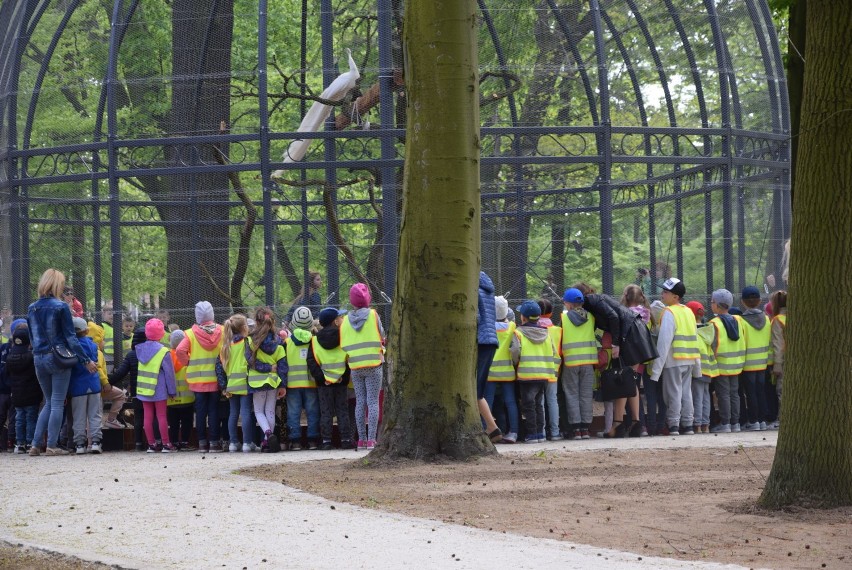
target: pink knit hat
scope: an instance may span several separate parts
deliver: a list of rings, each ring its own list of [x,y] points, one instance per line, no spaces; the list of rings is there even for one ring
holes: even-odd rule
[[[371,294],[369,289],[364,283],[356,283],[351,288],[349,294],[350,304],[356,309],[369,307],[371,300]]]
[[[152,318],[145,323],[145,334],[147,339],[150,340],[159,341],[164,335],[165,328],[163,323],[160,319]]]

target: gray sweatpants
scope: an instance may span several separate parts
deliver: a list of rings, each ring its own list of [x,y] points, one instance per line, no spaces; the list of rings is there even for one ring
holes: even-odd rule
[[[715,385],[715,390],[719,409],[720,421],[721,425],[731,425],[739,423],[740,415],[739,380],[739,376],[728,376],[720,375],[714,379]]]
[[[102,438],[102,411],[103,405],[101,399],[101,393],[99,392],[71,398],[71,405],[73,421],[73,437],[75,445],[87,445],[87,433],[86,429],[88,424],[88,438],[93,442],[100,442]]]
[[[667,406],[666,418],[668,427],[683,425],[692,427],[694,419],[694,412],[691,387],[692,379],[692,365],[664,368],[661,376],[663,395],[664,400]]]
[[[562,374],[562,385],[566,403],[568,422],[574,426],[579,423],[587,426],[592,423],[594,372],[592,365],[581,365],[583,366],[564,367]]]

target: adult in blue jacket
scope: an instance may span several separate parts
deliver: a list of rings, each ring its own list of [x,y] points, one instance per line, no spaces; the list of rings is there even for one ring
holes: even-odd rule
[[[479,280],[478,296],[476,389],[478,408],[489,437],[495,443],[502,440],[502,432],[497,426],[484,395],[489,370],[498,346],[498,340],[496,332],[496,314],[494,290],[493,282],[487,274],[481,270]]]
[[[46,270],[41,277],[37,289],[39,299],[30,305],[28,309],[27,318],[37,377],[44,395],[45,403],[38,418],[30,455],[39,455],[46,430],[47,437],[46,455],[66,455],[68,452],[58,447],[58,437],[63,417],[64,402],[67,394],[71,372],[70,368],[59,368],[54,361],[52,350],[54,346],[63,346],[71,350],[77,357],[79,362],[90,372],[97,372],[97,365],[83,350],[76,336],[69,307],[61,298],[65,285],[64,273],[52,268]]]

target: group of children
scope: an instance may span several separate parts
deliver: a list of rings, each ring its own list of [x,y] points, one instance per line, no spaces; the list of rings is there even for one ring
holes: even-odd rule
[[[621,300],[648,327],[656,343],[659,358],[633,366],[637,385],[636,396],[605,402],[605,426],[599,437],[617,437],[751,431],[777,429],[783,376],[787,294],[783,291],[774,292],[762,308],[759,289],[746,286],[741,295],[742,310],[734,306],[733,294],[724,288],[713,292],[709,301],[713,317],[705,321],[705,307],[695,299],[684,304],[685,286],[679,279],[669,278],[663,285],[662,299],[649,304],[639,286],[627,285]],[[591,438],[592,407],[602,372],[613,365],[614,347],[610,335],[596,328],[594,315],[584,309],[584,293],[576,286],[565,290],[560,323],[554,325],[552,304],[546,299],[524,301],[516,310],[521,318],[518,326],[505,298],[495,297],[498,345],[489,373],[485,397],[503,432],[502,443],[554,441],[566,438],[578,440]],[[719,422],[711,428],[711,411],[716,408]],[[615,427],[613,423],[623,414],[625,418]]]
[[[103,428],[124,428],[117,415],[128,397],[133,398],[137,449],[153,453],[195,449],[202,452],[223,452],[222,434],[229,452],[300,450],[303,444],[301,421],[303,411],[307,420],[307,449],[332,449],[332,428],[336,417],[342,449],[374,449],[377,437],[385,335],[378,313],[371,307],[371,292],[365,284],[357,283],[350,289],[351,312],[328,306],[315,317],[307,306],[296,307],[287,328],[279,331],[271,308],[259,307],[251,319],[243,314],[233,314],[222,324],[215,323],[212,305],[205,300],[195,304],[195,323],[190,329],[167,332],[163,321],[154,317],[132,332],[125,359],[109,374],[104,351],[104,327],[77,317],[72,320],[82,347],[99,369],[93,374],[79,364],[72,370],[66,421],[73,430],[73,443],[77,454],[102,453]],[[35,372],[26,321],[20,318],[11,325],[12,337],[0,352],[4,377],[8,377],[16,412],[14,452],[39,456],[40,442],[33,442],[35,423],[42,394]],[[276,403],[286,401],[286,432],[276,427]],[[354,427],[351,423],[349,390],[355,391]],[[189,445],[193,423],[197,433],[198,447]],[[110,412],[103,419],[104,399],[111,400]],[[227,412],[220,418],[221,400],[227,401]]]

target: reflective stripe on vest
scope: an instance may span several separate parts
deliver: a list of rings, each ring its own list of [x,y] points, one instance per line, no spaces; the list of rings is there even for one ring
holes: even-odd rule
[[[497,330],[498,346],[489,370],[487,381],[492,382],[511,382],[515,380],[516,374],[512,361],[510,349],[511,343],[516,326],[515,322],[511,322],[506,330]]]
[[[297,346],[290,336],[285,342],[286,357],[288,365],[287,388],[316,388],[316,385],[310,376],[307,367],[306,361],[308,348],[307,344]]]
[[[355,331],[349,320],[351,315],[344,316],[340,331],[342,349],[346,352],[350,369],[357,369],[381,366],[383,352],[378,324],[378,317],[375,309],[370,309],[369,315],[360,331]]]
[[[169,354],[169,350],[162,346],[149,362],[145,363],[139,362],[137,373],[137,396],[150,397],[154,396],[158,381],[161,366],[165,356]]]
[[[702,375],[712,378],[719,376],[719,371],[715,356],[712,351],[712,347],[707,344],[704,340],[699,339],[699,349],[701,360],[701,371]]]
[[[735,341],[728,338],[724,324],[719,317],[715,317],[710,321],[716,328],[717,347],[715,355],[718,369],[720,375],[729,376],[739,375],[742,371],[745,360],[745,340],[742,335],[742,326],[740,325],[740,335],[739,339]]]
[[[593,315],[589,314],[586,322],[578,326],[573,324],[564,310],[562,321],[563,325],[562,346],[563,362],[566,367],[575,367],[585,365],[594,365],[598,364],[597,345],[595,337],[595,321]]]
[[[208,350],[201,346],[191,328],[184,333],[190,341],[189,361],[186,367],[186,379],[191,388],[192,384],[211,383],[217,382],[215,371],[215,364],[224,339],[220,336],[218,343],[213,349]]]
[[[327,349],[321,346],[316,337],[312,337],[311,344],[315,359],[322,369],[325,380],[333,384],[339,382],[346,370],[346,354],[339,345],[331,349]]]
[[[244,338],[239,341],[231,344],[230,353],[225,371],[227,378],[227,385],[226,389],[229,393],[237,395],[244,395],[248,393],[248,387],[247,383],[248,373],[248,364],[245,357],[245,350],[247,339]]]
[[[517,378],[522,381],[527,380],[542,380],[551,381],[555,376],[553,365],[554,351],[551,342],[549,338],[543,342],[537,344],[532,342],[522,334],[516,331],[514,334],[519,339],[520,345],[520,357],[517,369]]]
[[[675,331],[672,343],[671,357],[676,360],[692,360],[700,358],[700,354],[697,336],[697,326],[694,314],[689,308],[683,305],[672,305],[663,310],[671,313],[675,322]]]
[[[194,403],[195,399],[195,394],[189,390],[189,387],[186,381],[186,367],[181,367],[180,370],[176,370],[175,374],[176,384],[176,397],[168,400],[167,405],[170,406],[176,406],[190,404]],[[172,351],[173,363],[176,359],[174,356],[175,350]]]
[[[746,346],[745,360],[743,370],[746,371],[757,371],[764,370],[767,366],[769,358],[769,348],[771,336],[771,327],[768,317],[764,314],[763,316],[765,320],[763,328],[759,330],[754,327],[745,319],[741,319],[741,324],[745,334]]]
[[[555,350],[554,357],[554,378],[549,382],[556,382],[559,374],[559,369],[562,360],[561,355],[559,352],[559,347],[561,347],[563,331],[561,327],[553,325],[547,327],[549,336],[553,344]]]
[[[252,367],[248,372],[248,385],[252,388],[258,389],[267,386],[274,388],[278,388],[281,384],[281,379],[276,372],[272,372],[266,373],[257,371]],[[262,350],[258,349],[255,355],[256,361],[271,366],[275,366],[280,359],[285,358],[287,353],[282,345],[278,344],[272,355],[266,353]],[[253,344],[250,339],[250,346],[253,351]],[[288,386],[290,376],[288,372]]]

